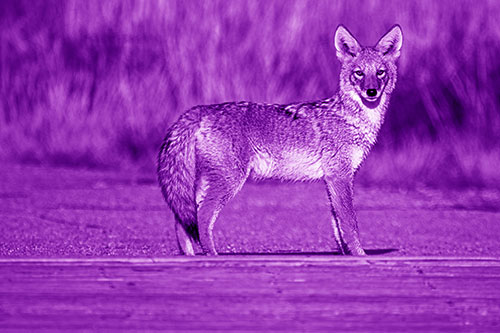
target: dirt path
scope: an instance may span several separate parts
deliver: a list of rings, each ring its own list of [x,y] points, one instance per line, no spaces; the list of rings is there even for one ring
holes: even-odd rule
[[[2,166],[0,170],[3,176],[0,187],[0,256],[15,257],[166,256],[177,254],[172,215],[164,202],[154,176],[120,173],[13,166]],[[467,256],[500,256],[500,191],[484,189],[454,190],[443,191],[422,188],[410,191],[378,188],[364,188],[357,186],[355,190],[355,201],[362,243],[369,253],[396,256],[412,255]],[[276,184],[272,183],[255,184],[247,183],[239,194],[222,212],[214,230],[218,251],[224,253],[320,253],[331,255],[337,251],[333,236],[325,191],[321,183]]]
[[[500,192],[490,189],[447,190],[415,189],[411,191],[356,187],[355,201],[362,242],[369,255],[367,260],[339,256],[333,240],[326,197],[321,183],[278,184],[274,183],[248,184],[221,214],[215,229],[216,246],[223,255],[216,258],[177,256],[172,216],[164,203],[153,175],[13,166],[2,166],[0,188],[0,331],[146,331],[161,330],[264,331],[443,332],[499,332],[500,325]]]
[[[0,260],[0,331],[6,331],[112,331],[247,331],[404,332],[498,332],[500,328],[500,260],[483,258],[421,258],[375,257],[369,261],[352,258],[317,256],[225,256],[217,258],[203,258],[193,259],[178,257],[158,259]]]

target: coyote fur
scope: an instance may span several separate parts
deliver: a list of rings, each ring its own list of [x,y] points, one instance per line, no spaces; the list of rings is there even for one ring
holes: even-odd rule
[[[193,241],[200,246],[204,255],[217,255],[213,234],[213,228],[219,213],[231,198],[235,196],[249,177],[260,179],[269,178],[294,181],[322,179],[325,184],[332,211],[331,222],[338,247],[343,254],[366,255],[360,242],[356,216],[353,207],[353,180],[355,173],[375,142],[396,83],[397,73],[396,63],[402,46],[402,31],[398,25],[393,26],[373,47],[363,47],[345,27],[341,25],[336,29],[334,40],[337,56],[341,63],[339,90],[333,97],[316,101],[282,105],[239,102],[197,106],[186,111],[168,131],[159,154],[158,167],[158,177],[163,196],[174,214],[177,239],[180,250],[187,255],[194,255]]]

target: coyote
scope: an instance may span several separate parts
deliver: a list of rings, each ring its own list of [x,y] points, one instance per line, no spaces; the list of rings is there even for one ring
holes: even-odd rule
[[[325,183],[332,210],[332,223],[335,239],[342,254],[365,255],[360,242],[356,217],[353,208],[353,180],[355,173],[375,142],[386,112],[390,96],[394,89],[397,76],[396,64],[402,45],[402,31],[398,24],[394,26],[372,47],[363,47],[344,26],[338,25],[334,39],[336,54],[341,63],[339,90],[333,97],[316,101],[282,105],[241,102],[196,106],[185,112],[170,128],[160,150],[158,164],[158,176],[163,195],[175,215],[175,226],[179,248],[185,255],[194,255],[193,241],[200,245],[204,255],[217,255],[213,234],[214,225],[219,213],[231,198],[235,196],[250,176],[259,179],[269,178],[294,181],[322,179]]]

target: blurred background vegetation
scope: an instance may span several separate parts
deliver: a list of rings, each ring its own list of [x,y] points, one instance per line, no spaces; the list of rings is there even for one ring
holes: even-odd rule
[[[399,70],[399,81],[377,146],[364,164],[358,181],[366,184],[488,186],[500,184],[500,1],[421,1],[353,0],[349,1],[293,0],[268,1],[246,0],[217,1],[173,0],[160,1],[40,0],[2,0],[0,4],[0,157],[1,161],[84,167],[121,168],[137,167],[148,173],[154,173],[156,153],[167,128],[182,111],[194,105],[237,100],[278,103],[327,98],[337,90],[339,66],[333,47],[333,33],[339,23],[346,25],[363,44],[371,45],[396,22],[403,27],[404,43]]]

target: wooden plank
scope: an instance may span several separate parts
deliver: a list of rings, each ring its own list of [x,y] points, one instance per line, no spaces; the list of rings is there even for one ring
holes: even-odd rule
[[[406,256],[402,257],[386,256],[370,256],[364,257],[321,255],[269,255],[265,254],[261,255],[229,255],[223,254],[218,256],[196,256],[192,257],[179,255],[180,256],[162,257],[93,257],[89,258],[81,257],[77,258],[69,257],[56,258],[18,257],[0,257],[0,264],[5,263],[33,263],[37,264],[46,263],[54,263],[58,264],[67,263],[79,263],[83,264],[88,263],[109,263],[120,262],[144,264],[153,263],[200,262],[229,262],[233,261],[238,262],[242,261],[247,262],[255,261],[272,262],[276,263],[293,261],[308,262],[325,262],[333,264],[337,263],[341,264],[345,262],[359,263],[372,262],[410,262],[417,261],[421,263],[448,262],[447,265],[465,263],[468,265],[500,265],[500,258],[496,257],[470,257],[464,256],[460,257],[444,256]]]
[[[500,258],[486,258],[382,257],[363,259],[349,257],[303,256],[223,256],[215,258],[200,257],[84,259],[13,259],[5,258],[0,260],[0,331],[74,331],[155,330],[178,331],[305,331],[400,332],[459,332],[482,331],[498,332],[500,328]]]

